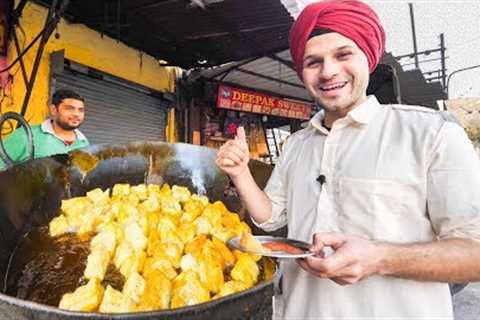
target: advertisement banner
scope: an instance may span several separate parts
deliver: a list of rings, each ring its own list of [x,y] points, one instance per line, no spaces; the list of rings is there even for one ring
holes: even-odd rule
[[[223,85],[219,85],[217,101],[217,108],[229,109],[244,112],[249,112],[269,115],[290,118],[306,120],[310,119],[312,108],[310,104],[289,100],[282,98],[263,94],[248,90]]]

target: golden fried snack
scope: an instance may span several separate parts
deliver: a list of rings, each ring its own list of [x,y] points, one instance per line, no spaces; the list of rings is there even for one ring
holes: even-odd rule
[[[244,232],[243,232],[239,242],[240,242],[240,245],[245,251],[260,254],[267,253],[271,252],[271,250],[265,247],[256,239],[250,234],[252,233]]]
[[[62,214],[51,221],[49,232],[52,237],[71,232],[91,239],[90,250],[83,278],[90,280],[87,284],[63,296],[59,307],[70,310],[118,313],[157,310],[194,305],[250,288],[260,280],[260,263],[266,280],[273,276],[276,267],[272,261],[260,260],[261,256],[230,249],[225,243],[232,238],[242,235],[242,244],[251,245],[252,239],[250,227],[235,214],[229,211],[221,201],[210,203],[208,197],[192,194],[186,187],[163,185],[141,185],[115,184],[109,198],[109,190],[94,189],[85,196],[62,201]],[[120,276],[106,277],[110,269],[118,272],[126,279],[113,287],[109,281]],[[109,284],[104,291],[101,281],[105,279]]]
[[[97,310],[102,300],[104,290],[100,283],[98,279],[92,279],[85,285],[78,288],[72,293],[68,293],[63,296],[60,302],[59,307],[63,309],[74,311],[82,311],[89,312]]]
[[[109,285],[108,285],[104,293],[103,299],[101,303],[99,308],[99,312],[106,313],[119,313],[132,312],[136,310],[134,302],[129,298],[124,296],[120,291],[116,290]]]

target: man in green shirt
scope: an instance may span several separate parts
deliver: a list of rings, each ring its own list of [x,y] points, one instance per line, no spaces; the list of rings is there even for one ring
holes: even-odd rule
[[[46,157],[57,154],[67,153],[76,149],[85,147],[89,145],[87,138],[78,129],[84,120],[85,112],[84,99],[76,93],[70,90],[61,89],[55,92],[52,98],[52,102],[50,106],[50,118],[46,119],[42,124],[31,127],[34,147],[34,158]],[[28,142],[25,130],[20,127],[7,137],[4,142],[5,149],[12,160],[16,163],[24,161],[28,159]],[[0,169],[5,169],[5,164],[0,159]]]

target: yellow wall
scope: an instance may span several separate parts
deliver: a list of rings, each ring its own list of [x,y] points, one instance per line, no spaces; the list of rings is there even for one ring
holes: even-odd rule
[[[154,58],[127,46],[122,43],[101,34],[80,24],[71,24],[62,19],[57,28],[60,38],[56,39],[53,33],[44,50],[33,91],[25,117],[32,124],[41,123],[48,114],[48,102],[50,79],[50,52],[65,49],[65,58],[73,61],[162,92],[173,92],[176,75],[180,70],[176,68],[160,67],[158,63]],[[47,9],[32,2],[28,2],[23,12],[20,22],[26,36],[17,28],[20,45],[27,46],[40,31],[43,26],[48,12]],[[25,86],[19,66],[18,64],[9,72],[14,75],[12,90],[2,102],[2,112],[11,111],[20,112],[25,94]],[[28,75],[30,75],[38,46],[34,45],[24,58]],[[10,62],[17,57],[17,53],[11,40],[9,55]]]

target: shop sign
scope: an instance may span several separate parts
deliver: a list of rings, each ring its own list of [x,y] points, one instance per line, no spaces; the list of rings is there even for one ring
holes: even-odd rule
[[[309,104],[288,100],[273,96],[263,94],[248,90],[221,85],[219,85],[217,101],[217,107],[219,108],[270,115],[282,117],[309,120],[311,115],[312,106]]]

